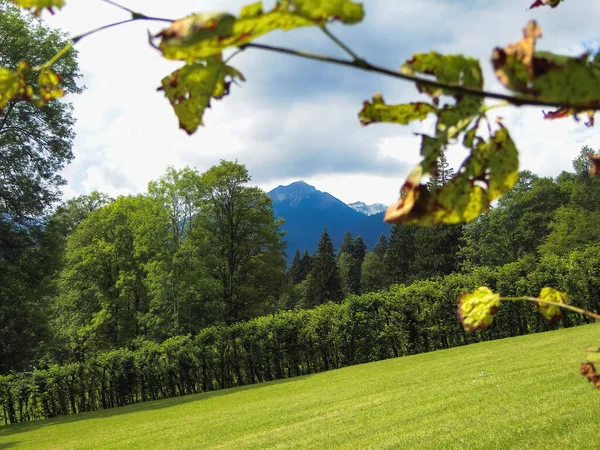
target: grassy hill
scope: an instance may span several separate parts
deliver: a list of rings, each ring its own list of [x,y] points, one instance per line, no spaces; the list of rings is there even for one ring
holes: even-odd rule
[[[578,372],[584,345],[600,342],[600,323],[570,329],[476,344],[464,347],[383,361],[270,383],[138,404],[125,407],[36,422],[0,427],[0,449],[148,448],[213,448],[228,449],[251,448],[358,448],[511,448],[598,448],[600,441],[597,425],[600,421],[600,395]]]

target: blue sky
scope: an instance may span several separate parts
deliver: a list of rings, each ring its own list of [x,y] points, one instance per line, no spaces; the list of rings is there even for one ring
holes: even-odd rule
[[[177,120],[167,100],[156,90],[162,78],[177,68],[179,63],[165,60],[147,45],[147,29],[157,33],[165,24],[144,22],[125,25],[85,38],[77,46],[87,92],[73,99],[77,120],[74,162],[63,172],[69,183],[65,190],[66,198],[96,189],[115,195],[143,192],[148,182],[162,175],[167,165],[182,167],[189,164],[202,172],[222,159],[237,159],[248,166],[254,183],[267,190],[300,179],[347,202],[356,201],[394,203],[404,178],[419,160],[418,139],[411,133],[431,129],[430,119],[412,126],[376,125],[361,127],[356,116],[363,102],[376,92],[382,92],[388,104],[414,101],[420,98],[412,84],[354,70],[250,49],[234,58],[231,63],[248,78],[242,87],[233,86],[231,95],[213,104],[204,117],[206,126],[190,137],[178,128]],[[481,58],[488,90],[501,90],[488,62],[493,48],[519,41],[522,27],[534,17],[544,31],[538,49],[574,54],[597,44],[596,18],[600,16],[600,3],[572,0],[555,9],[543,8],[527,11],[530,0],[483,1],[435,0],[404,1],[396,0],[365,0],[366,21],[355,26],[332,25],[331,31],[369,61],[395,69],[414,53],[435,50],[446,53],[460,53]],[[570,119],[551,122],[543,121],[540,108],[503,108],[495,111],[503,118],[521,152],[521,167],[543,175],[554,175],[571,168],[571,161],[583,144],[600,148],[599,129],[588,129]],[[67,6],[53,16],[43,15],[49,25],[77,34],[107,23],[127,18],[127,14],[99,0],[67,0]],[[192,1],[122,0],[125,5],[148,15],[176,18],[195,12],[227,11],[235,13],[248,1]],[[341,57],[343,53],[314,28],[267,35],[258,41]],[[454,147],[447,152],[450,162],[457,168],[465,154]]]

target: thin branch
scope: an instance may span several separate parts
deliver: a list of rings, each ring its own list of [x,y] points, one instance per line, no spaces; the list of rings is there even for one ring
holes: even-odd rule
[[[135,13],[134,11],[130,9],[111,0],[100,0],[102,1],[116,7],[125,11],[133,15],[134,17]]]
[[[100,0],[102,1],[123,10],[131,14],[132,19],[141,20],[147,20],[167,22],[171,23],[176,21],[175,20],[162,18],[152,17],[146,15],[132,10],[122,5],[111,0]]]
[[[325,25],[320,27],[323,32],[337,45],[343,50],[351,57],[352,57],[355,62],[359,62],[365,65],[365,61],[354,53],[351,49],[338,39],[327,29]]]
[[[568,103],[552,102],[523,97],[515,97],[511,95],[474,89],[462,86],[445,84],[434,80],[413,76],[368,63],[362,60],[356,61],[345,60],[318,54],[279,47],[263,44],[249,43],[238,47],[242,49],[251,48],[281,53],[303,58],[335,64],[381,74],[395,78],[417,83],[427,86],[443,89],[458,94],[502,100],[516,106],[536,106],[566,108],[583,111],[585,110],[600,109],[600,106],[592,107],[588,105],[580,105]]]
[[[600,320],[600,315],[584,309],[571,305],[563,303],[542,300],[538,298],[532,297],[501,297],[500,300],[504,300],[517,301],[524,300],[544,304],[548,305],[555,306],[573,311],[579,313],[596,320]]]
[[[73,44],[77,43],[82,39],[88,36],[106,29],[132,22],[139,19],[130,18],[130,19],[125,20],[105,25],[95,29],[89,31],[77,36],[73,37],[72,40]]]

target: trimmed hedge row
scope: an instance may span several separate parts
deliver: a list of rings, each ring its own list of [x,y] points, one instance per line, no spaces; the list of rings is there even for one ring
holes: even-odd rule
[[[38,368],[30,372],[0,376],[0,409],[5,423],[14,423],[121,406],[128,404],[226,388],[303,375],[372,361],[464,345],[469,343],[547,330],[553,327],[540,318],[532,305],[510,302],[502,306],[490,329],[466,335],[457,318],[455,301],[463,289],[471,290],[484,284],[506,295],[536,295],[543,285],[550,284],[560,289],[578,290],[578,305],[592,309],[598,305],[598,293],[594,278],[595,268],[582,266],[591,264],[589,258],[581,257],[575,259],[542,263],[532,268],[531,260],[524,260],[496,269],[483,268],[470,275],[452,275],[434,280],[417,282],[407,286],[395,286],[381,292],[349,297],[340,304],[328,303],[311,310],[282,311],[276,314],[229,326],[204,328],[197,335],[173,337],[162,343],[144,341],[131,349],[119,349],[91,357],[82,362]],[[571,326],[587,320],[577,315],[565,314],[561,326]]]

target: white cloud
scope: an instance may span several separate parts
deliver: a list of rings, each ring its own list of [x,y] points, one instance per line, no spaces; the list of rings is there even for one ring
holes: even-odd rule
[[[419,99],[412,84],[345,68],[249,50],[233,60],[249,81],[241,87],[233,86],[231,96],[214,103],[205,115],[206,126],[190,137],[178,128],[176,117],[162,93],[156,91],[161,79],[180,64],[165,60],[147,44],[147,28],[157,31],[165,24],[142,22],[121,26],[81,40],[77,47],[87,92],[73,99],[77,119],[75,150],[76,160],[63,172],[70,183],[65,194],[74,195],[100,189],[113,195],[145,191],[147,182],[160,176],[168,165],[197,167],[201,172],[224,158],[246,163],[255,182],[266,189],[282,183],[302,179],[343,200],[392,203],[405,176],[418,160],[419,139],[411,133],[431,126],[431,121],[409,127],[378,125],[361,127],[356,117],[362,101],[379,90],[390,103]],[[500,90],[489,65],[490,49],[517,41],[525,23],[535,17],[545,31],[539,47],[577,54],[583,42],[593,40],[600,4],[573,0],[554,10],[546,7],[527,12],[524,0],[511,0],[506,2],[430,0],[399,2],[372,0],[364,2],[367,14],[364,24],[351,27],[333,26],[335,32],[372,61],[394,68],[415,52],[437,51],[468,54],[482,59],[487,89]],[[583,144],[600,147],[599,132],[569,119],[551,122],[542,120],[539,108],[507,108],[498,110],[521,152],[521,167],[543,175],[554,175],[571,168],[571,161]],[[127,17],[126,13],[100,1],[70,0],[65,8],[46,21],[75,34]],[[182,17],[200,7],[207,11],[225,9],[236,12],[246,1],[203,1],[202,5],[190,0],[174,2],[131,0],[126,5],[152,16]],[[283,33],[261,39],[272,44],[282,38],[284,46],[341,55],[319,31],[309,29]],[[447,155],[454,168],[459,166],[465,154],[450,148]]]

